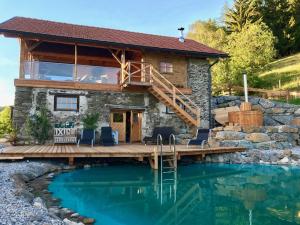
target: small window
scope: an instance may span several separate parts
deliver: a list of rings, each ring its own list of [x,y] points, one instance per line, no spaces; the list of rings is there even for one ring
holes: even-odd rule
[[[79,96],[69,95],[71,96],[63,96],[59,95],[54,97],[54,110],[57,111],[75,111],[75,112],[79,111]]]
[[[113,113],[113,122],[118,123],[122,123],[123,121],[123,113]]]
[[[173,73],[173,64],[171,63],[164,62],[160,62],[160,72],[163,73]]]
[[[176,103],[181,109],[186,110],[185,104],[184,106],[179,100],[176,100]],[[166,108],[166,114],[174,114],[174,113],[171,108],[170,109],[167,105]]]

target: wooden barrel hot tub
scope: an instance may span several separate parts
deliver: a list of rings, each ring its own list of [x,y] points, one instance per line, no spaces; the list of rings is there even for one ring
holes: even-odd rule
[[[249,111],[245,111],[229,112],[228,114],[228,118],[229,124],[239,125],[244,127],[247,126],[262,126],[263,124],[263,113],[260,111],[256,111],[253,110]]]

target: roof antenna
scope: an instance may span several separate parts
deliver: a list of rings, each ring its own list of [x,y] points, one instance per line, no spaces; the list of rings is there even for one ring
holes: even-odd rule
[[[177,29],[181,32],[180,33],[179,41],[183,43],[185,41],[183,33],[184,29],[185,28],[181,27]]]

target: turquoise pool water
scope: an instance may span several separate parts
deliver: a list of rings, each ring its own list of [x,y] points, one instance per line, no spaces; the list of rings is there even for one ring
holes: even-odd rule
[[[55,197],[62,200],[62,206],[78,212],[82,215],[96,219],[96,224],[114,225],[121,224],[133,225],[138,224],[150,225],[155,224],[182,224],[190,225],[194,224],[209,225],[242,225],[246,224],[261,225],[279,225],[300,224],[300,169],[289,167],[250,165],[194,164],[186,166],[179,166],[178,171],[177,184],[164,182],[162,186],[162,193],[158,174],[154,173],[148,166],[134,166],[130,165],[99,167],[78,170],[58,175],[48,187]]]

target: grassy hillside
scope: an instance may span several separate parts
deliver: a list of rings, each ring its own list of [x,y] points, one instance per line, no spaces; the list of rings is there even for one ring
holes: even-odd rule
[[[300,53],[294,55],[277,60],[267,65],[265,69],[260,75],[262,82],[260,86],[262,88],[269,89],[273,89],[274,86],[277,90],[278,88],[278,84],[280,79],[281,81],[281,89],[296,90],[300,91]]]

